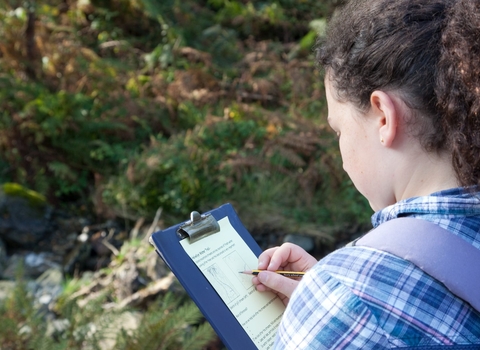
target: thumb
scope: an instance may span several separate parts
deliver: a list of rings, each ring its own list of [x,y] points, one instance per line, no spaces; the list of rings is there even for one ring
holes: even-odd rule
[[[262,284],[271,289],[284,295],[288,298],[290,298],[299,281],[294,280],[283,276],[274,272],[268,271],[263,271],[258,274],[258,279]]]

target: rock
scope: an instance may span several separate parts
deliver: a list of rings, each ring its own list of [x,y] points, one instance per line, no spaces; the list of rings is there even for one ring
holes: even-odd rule
[[[2,275],[8,259],[7,252],[5,244],[1,238],[0,241],[0,279]]]
[[[19,254],[14,254],[8,258],[1,276],[4,279],[14,280],[16,278],[18,271],[19,273],[19,268],[24,268],[20,266],[23,264],[23,257]]]
[[[55,256],[51,253],[46,252],[38,253],[29,252],[27,253],[17,253],[10,256],[7,262],[6,267],[1,276],[6,279],[16,279],[19,269],[23,269],[22,273],[25,278],[37,278],[50,268],[61,269],[61,265],[55,261]]]
[[[45,199],[39,194],[33,191],[26,189],[19,185],[7,183],[0,188],[0,238],[3,238],[7,244],[24,247],[32,247],[44,237],[50,228],[51,220],[52,208],[46,204]]]
[[[289,234],[284,237],[284,242],[289,242],[297,245],[303,248],[305,251],[310,252],[315,248],[315,243],[312,237],[296,235],[294,234]]]
[[[33,293],[36,308],[43,311],[48,312],[51,308],[50,306],[54,304],[61,293],[63,289],[62,285],[63,281],[63,274],[60,267],[56,268],[51,268],[46,271],[40,276],[35,280],[36,287]]]
[[[82,232],[83,228],[89,224],[88,220],[84,218],[71,217],[55,209],[52,216],[52,231],[47,234],[45,238],[38,242],[35,247],[35,251],[50,251],[60,256],[64,256],[75,247],[77,238]]]

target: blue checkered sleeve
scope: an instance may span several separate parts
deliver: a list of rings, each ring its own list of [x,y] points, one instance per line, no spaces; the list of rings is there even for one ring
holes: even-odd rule
[[[411,263],[388,253],[365,247],[346,247],[331,253],[315,265],[304,277],[294,292],[280,324],[275,345],[275,349],[390,349],[423,346],[466,344],[480,344],[480,313],[463,300],[454,295],[442,284]],[[411,198],[401,201],[374,214],[371,221],[374,227],[386,221],[403,216],[417,217],[436,223],[480,249],[480,193],[475,194],[462,188],[456,188],[421,197]]]
[[[374,316],[367,306],[347,287],[328,273],[320,270],[318,274],[313,272],[305,276],[301,286],[297,289],[292,301],[288,306],[279,330],[275,348],[282,349],[324,349],[371,348],[375,347],[379,349],[388,348],[388,342],[384,332],[377,324]]]

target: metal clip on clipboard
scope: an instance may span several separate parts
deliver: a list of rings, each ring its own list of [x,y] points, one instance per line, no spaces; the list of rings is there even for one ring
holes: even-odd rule
[[[181,239],[188,238],[190,239],[190,244],[204,237],[209,235],[220,231],[219,225],[216,219],[210,214],[206,214],[202,215],[196,211],[192,211],[190,215],[190,220],[181,225],[177,231],[177,234]]]

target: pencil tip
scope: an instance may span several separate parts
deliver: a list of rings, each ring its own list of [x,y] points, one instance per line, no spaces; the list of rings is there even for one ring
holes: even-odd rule
[[[247,274],[252,274],[252,273],[251,269],[250,271],[241,271],[238,273]]]

